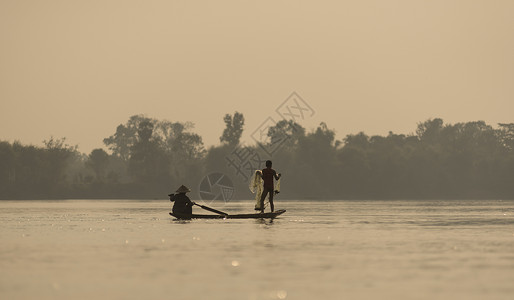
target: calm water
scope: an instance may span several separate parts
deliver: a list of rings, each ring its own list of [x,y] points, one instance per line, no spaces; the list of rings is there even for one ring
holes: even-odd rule
[[[7,299],[514,299],[514,201],[276,201],[277,209],[286,208],[288,212],[272,222],[256,220],[207,220],[177,221],[168,215],[170,202],[158,201],[0,201],[0,299]],[[212,206],[224,211],[237,213],[252,212],[253,202],[232,202]],[[207,213],[195,207],[196,212]]]

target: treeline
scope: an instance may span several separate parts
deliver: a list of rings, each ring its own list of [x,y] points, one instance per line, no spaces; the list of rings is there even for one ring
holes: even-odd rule
[[[124,124],[119,125],[111,136],[103,139],[106,149],[95,149],[89,154],[80,153],[76,146],[67,145],[65,139],[50,139],[41,147],[23,145],[18,142],[0,142],[0,199],[123,198],[163,199],[183,183],[193,189],[192,197],[197,199],[201,181],[207,174],[220,173],[231,179],[235,193],[232,197],[239,199],[252,199],[247,183],[255,169],[263,169],[265,160],[272,159],[276,170],[283,174],[281,199],[514,199],[514,124],[498,124],[496,129],[482,121],[452,124],[444,124],[442,119],[432,119],[418,124],[415,134],[407,135],[390,133],[386,136],[369,136],[364,133],[347,135],[343,140],[337,140],[334,132],[323,122],[311,132],[291,120],[283,120],[268,129],[268,136],[252,145],[241,145],[240,140],[244,127],[244,116],[238,112],[224,116],[225,126],[218,145],[205,150],[201,137],[195,133],[193,124],[154,119],[139,115],[133,116]]]

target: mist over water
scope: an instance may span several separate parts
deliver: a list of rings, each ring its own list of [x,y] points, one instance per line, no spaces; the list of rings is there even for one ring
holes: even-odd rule
[[[7,299],[316,299],[511,299],[514,289],[514,201],[276,201],[276,209],[287,209],[286,213],[273,221],[251,220],[204,220],[178,221],[169,216],[170,201],[75,200],[71,201],[0,201],[0,214],[2,242],[0,246],[0,298]],[[211,206],[232,213],[250,212],[254,205],[250,200],[224,204],[213,202]]]

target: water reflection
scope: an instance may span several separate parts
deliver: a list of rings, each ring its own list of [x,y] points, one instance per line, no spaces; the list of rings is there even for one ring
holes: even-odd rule
[[[265,225],[273,225],[274,221],[274,219],[255,219],[256,224]]]

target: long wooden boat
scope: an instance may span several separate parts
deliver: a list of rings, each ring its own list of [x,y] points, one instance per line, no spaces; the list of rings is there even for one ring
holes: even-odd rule
[[[266,219],[272,219],[286,212],[286,210],[278,210],[274,212],[263,213],[243,214],[214,215],[200,214],[186,214],[176,213],[170,212],[169,214],[179,219]]]

